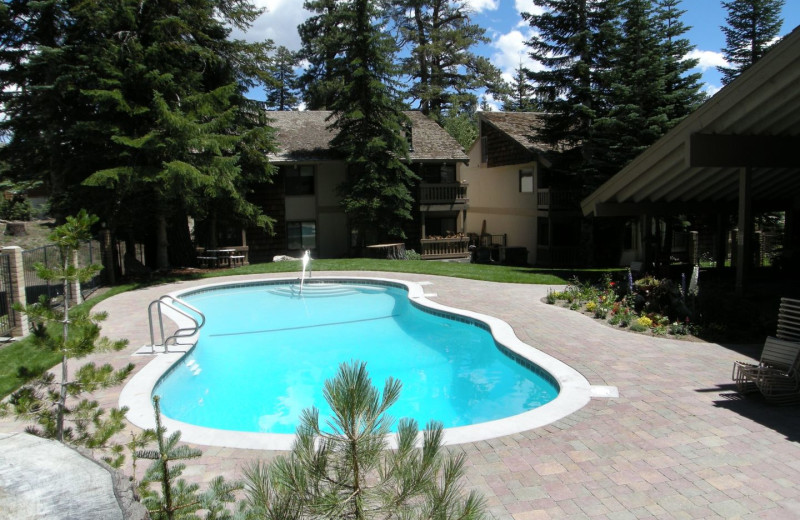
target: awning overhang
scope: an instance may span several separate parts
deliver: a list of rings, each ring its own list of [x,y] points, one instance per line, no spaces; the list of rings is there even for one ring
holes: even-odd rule
[[[758,62],[721,90],[618,173],[580,203],[585,215],[605,216],[627,214],[714,212],[718,209],[735,212],[739,202],[741,173],[742,168],[749,168],[748,192],[754,207],[777,210],[800,202],[800,26],[785,37]]]

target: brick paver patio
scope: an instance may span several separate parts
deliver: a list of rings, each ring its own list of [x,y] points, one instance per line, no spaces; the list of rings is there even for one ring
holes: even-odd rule
[[[759,356],[759,346],[729,347],[709,343],[652,338],[612,328],[580,314],[540,302],[548,290],[545,286],[505,284],[397,273],[336,272],[331,275],[369,276],[431,282],[425,289],[439,303],[496,316],[508,322],[521,340],[574,367],[594,385],[617,386],[619,398],[593,398],[585,408],[553,424],[524,433],[453,447],[466,453],[469,463],[465,488],[479,490],[486,498],[490,517],[523,520],[565,518],[631,519],[638,518],[768,518],[772,520],[800,518],[800,415],[798,407],[774,408],[757,398],[741,399],[730,382],[732,360]],[[118,365],[133,361],[140,369],[150,358],[130,355],[149,340],[146,311],[148,303],[171,290],[213,282],[201,280],[128,292],[105,300],[94,309],[110,313],[102,332],[112,338],[127,338],[132,342],[126,351],[95,358]],[[205,483],[218,474],[237,479],[241,467],[254,459],[272,459],[276,452],[199,446],[205,452],[202,458],[191,462],[184,476]],[[103,406],[116,406],[120,387],[97,395]],[[0,421],[0,432],[20,431],[24,425],[6,420]],[[225,278],[221,281],[274,277],[263,275]]]

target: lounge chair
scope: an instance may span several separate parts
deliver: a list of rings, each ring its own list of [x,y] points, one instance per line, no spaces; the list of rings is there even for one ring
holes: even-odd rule
[[[796,358],[794,364],[785,372],[774,369],[762,369],[750,375],[754,378],[755,385],[767,401],[773,404],[784,405],[792,404],[800,402],[800,353]]]
[[[800,342],[789,341],[770,336],[766,340],[762,352],[760,362],[756,364],[739,361],[735,361],[732,370],[732,378],[736,385],[739,392],[743,394],[758,391],[760,387],[756,386],[756,378],[770,375],[787,374],[796,364],[800,350]]]

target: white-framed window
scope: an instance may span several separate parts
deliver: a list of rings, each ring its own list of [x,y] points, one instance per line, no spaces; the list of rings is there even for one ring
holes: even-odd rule
[[[533,193],[533,170],[519,170],[519,193]]]

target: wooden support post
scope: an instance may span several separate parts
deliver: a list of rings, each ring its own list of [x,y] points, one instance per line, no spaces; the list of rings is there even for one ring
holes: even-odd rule
[[[752,201],[751,197],[752,171],[751,167],[742,167],[739,172],[738,228],[739,232],[737,247],[736,284],[736,294],[742,297],[748,272],[752,263]]]

